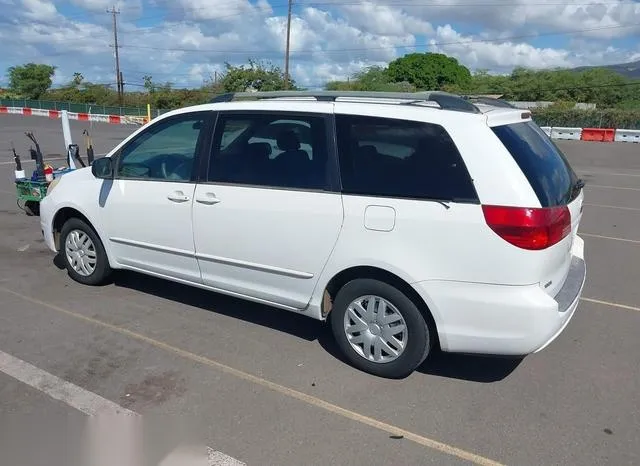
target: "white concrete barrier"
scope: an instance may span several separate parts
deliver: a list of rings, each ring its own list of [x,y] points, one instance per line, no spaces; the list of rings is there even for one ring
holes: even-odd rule
[[[75,120],[101,122],[115,124],[144,125],[146,122],[146,117],[140,116],[124,116],[116,115],[94,114],[71,112],[67,112],[68,120]],[[53,118],[60,118],[62,111],[54,110],[38,109],[18,107],[6,107],[2,106],[0,109],[0,114],[17,114],[27,116],[39,116]]]
[[[640,143],[640,130],[616,129],[614,141],[619,142],[625,142]]]
[[[90,114],[89,117],[89,121],[96,122],[110,123],[109,122],[109,115],[95,114]]]
[[[551,138],[555,139],[576,140],[581,140],[582,128],[558,127],[553,127],[551,131]]]
[[[541,129],[548,135],[546,136],[551,136],[552,129],[551,127],[547,127],[541,127]]]
[[[122,124],[129,124],[144,125],[146,117],[134,116],[120,116]]]

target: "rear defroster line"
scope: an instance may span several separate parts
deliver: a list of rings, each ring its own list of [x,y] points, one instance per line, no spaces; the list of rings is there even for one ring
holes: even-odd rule
[[[437,441],[392,425],[338,406],[321,399],[231,367],[211,359],[168,344],[136,332],[90,317],[82,315],[60,307],[22,294],[1,286],[0,290],[23,300],[66,315],[113,331],[120,334],[149,344],[155,347],[178,355],[184,358],[219,370],[223,372],[273,391],[359,423],[378,429],[393,436],[406,439],[438,452],[452,456],[482,466],[502,466],[501,463],[442,442]]]

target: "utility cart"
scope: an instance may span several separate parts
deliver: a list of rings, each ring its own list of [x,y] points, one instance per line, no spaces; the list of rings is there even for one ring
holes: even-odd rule
[[[22,167],[20,157],[12,147],[14,159],[16,164],[15,179],[18,206],[29,216],[39,216],[40,208],[40,203],[47,193],[50,184],[57,178],[73,170],[75,168],[63,167],[55,169],[50,165],[45,163],[38,143],[31,131],[24,134],[35,144],[35,149],[31,148],[30,151],[31,159],[36,162],[36,168],[29,179]],[[84,167],[85,165],[80,158],[78,145],[70,144],[68,148],[67,161],[73,160]],[[93,150],[91,146],[91,156]]]
[[[46,196],[49,182],[42,180],[43,181],[38,180],[34,181],[26,179],[15,180],[17,192],[17,202],[19,207],[29,216],[39,216],[39,202]]]

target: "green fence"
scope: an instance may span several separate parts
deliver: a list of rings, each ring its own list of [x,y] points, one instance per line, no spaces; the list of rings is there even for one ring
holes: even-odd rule
[[[536,109],[532,111],[533,118],[539,126],[562,127],[599,128],[608,128],[631,129],[636,130],[640,129],[640,110],[607,109],[597,110],[585,110],[569,109],[571,110],[547,108],[548,109]]]
[[[0,99],[0,106],[13,107],[17,107],[52,110],[66,110],[70,112],[130,116],[147,116],[147,108],[107,106],[93,104],[75,103],[52,101],[45,101],[22,99]],[[152,109],[152,117],[155,117],[165,112],[166,110]]]

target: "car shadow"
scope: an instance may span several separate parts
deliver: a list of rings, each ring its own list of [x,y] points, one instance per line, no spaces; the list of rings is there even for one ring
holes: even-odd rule
[[[129,271],[118,271],[113,278],[113,284],[117,287],[125,288],[137,291],[181,304],[194,307],[241,320],[295,336],[306,341],[314,341],[318,339],[318,335],[324,326],[323,323],[298,314],[197,288]]]
[[[514,372],[524,359],[523,357],[510,357],[475,355],[446,353],[436,349],[418,370],[418,372],[429,375],[452,379],[456,379],[484,383],[491,383],[498,382],[507,378],[510,374]]]
[[[437,348],[434,348],[426,361],[415,371],[425,375],[483,383],[494,383],[505,379],[519,366],[523,358],[511,358],[499,356],[484,356],[448,353],[443,352]],[[329,326],[327,326],[317,339],[322,348],[335,358],[348,365],[347,361],[342,355],[331,334]]]
[[[189,286],[128,271],[119,271],[114,275],[113,284],[117,287],[121,287],[158,297],[163,299],[213,312],[288,334],[309,342],[317,341],[320,346],[332,356],[343,363],[349,365],[341,353],[332,336],[330,326],[326,323],[317,321],[302,315],[204,290]],[[416,372],[426,375],[484,383],[498,382],[509,376],[522,362],[523,358],[510,358],[495,356],[483,356],[446,353],[434,348],[429,358]]]

